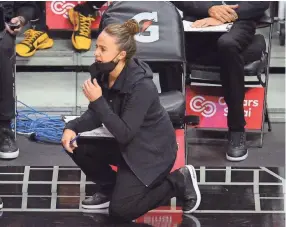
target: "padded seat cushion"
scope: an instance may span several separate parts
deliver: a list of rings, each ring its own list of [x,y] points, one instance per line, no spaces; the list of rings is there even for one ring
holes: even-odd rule
[[[244,72],[245,70],[245,76],[256,76],[263,71],[267,63],[267,54],[265,53],[266,49],[266,43],[263,35],[257,34],[256,36],[255,34],[253,41],[246,50],[242,53],[245,63]],[[189,66],[191,73],[191,78],[195,78],[204,80],[220,80],[220,74],[219,76],[220,68],[217,63],[210,65],[203,65],[198,62],[201,60],[197,60],[199,61],[195,63],[190,63]]]
[[[166,110],[168,113],[173,124],[174,123],[178,123],[178,124],[182,123],[183,120],[185,115],[185,99],[183,95],[180,91],[171,91],[169,92],[161,93],[159,96],[161,104]]]

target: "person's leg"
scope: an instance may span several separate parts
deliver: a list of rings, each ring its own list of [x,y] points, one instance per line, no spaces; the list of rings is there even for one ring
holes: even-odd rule
[[[85,139],[80,139],[78,142],[78,147],[74,150],[73,154],[68,153],[73,160],[80,168],[84,172],[88,179],[91,179],[96,185],[96,191],[93,196],[82,201],[82,207],[88,209],[107,208],[109,205],[110,197],[113,191],[116,179],[116,172],[111,169],[110,165],[118,165],[122,159],[117,143],[114,141],[109,141]]]
[[[73,8],[69,10],[68,15],[69,19],[73,26],[74,31],[72,35],[72,43],[75,49],[79,51],[87,51],[90,49],[91,45],[91,26],[95,16],[97,16],[98,11],[105,2],[106,1],[88,1],[77,5]]]
[[[48,33],[48,26],[46,24],[46,2],[36,2],[37,6],[37,11],[35,20],[33,20],[31,21],[31,25],[34,30],[40,31]]]
[[[0,158],[7,159],[12,159],[18,157],[19,153],[19,150],[16,144],[14,135],[11,129],[11,122],[15,115],[15,107],[14,88],[14,84],[15,80],[14,76],[15,56],[14,51],[15,41],[15,37],[13,37],[9,34],[7,32],[0,41]]]
[[[101,7],[107,2],[105,1],[87,1],[81,4],[79,4],[73,9],[78,12],[79,12],[86,17],[91,16],[96,16],[96,14]]]
[[[46,26],[45,13],[45,2],[37,2],[36,18],[30,21],[31,27],[31,28],[26,31],[25,32],[25,36],[23,40],[19,43],[16,46],[16,53],[20,56],[25,57],[29,57],[34,55],[37,50],[46,49],[51,48],[52,47],[54,43],[53,39],[50,38],[48,32],[48,27]]]
[[[183,208],[184,212],[190,213],[197,209],[200,203],[201,197],[197,182],[195,170],[192,166],[187,166],[173,172],[169,173],[172,167],[171,166],[163,173],[160,176],[151,186],[147,187],[139,180],[126,164],[122,164],[119,169],[116,182],[109,209],[109,213],[111,217],[122,221],[131,221],[141,216],[147,212],[160,206],[168,204],[168,203],[172,197],[177,197],[183,200],[184,203]]]
[[[229,147],[227,153],[227,159],[231,161],[239,161],[244,160],[247,156],[247,152],[244,128],[245,127],[244,110],[243,104],[245,95],[244,78],[244,61],[242,53],[249,45],[252,41],[255,34],[255,23],[248,21],[239,21],[235,22],[231,30],[220,37],[217,42],[221,71],[221,79],[224,92],[224,97],[228,107],[228,125],[230,133],[229,136]]]

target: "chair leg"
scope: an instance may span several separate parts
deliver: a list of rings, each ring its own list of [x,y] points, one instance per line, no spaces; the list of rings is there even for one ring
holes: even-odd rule
[[[268,132],[271,132],[272,130],[272,128],[271,121],[270,121],[268,109],[267,103],[266,101],[265,112],[265,121],[267,121],[268,125]]]
[[[17,108],[17,97],[15,92],[15,111],[14,126],[14,134],[16,140],[17,138],[17,113],[18,115]]]
[[[184,142],[185,156],[185,163],[187,166],[188,162],[188,149],[187,134],[187,126],[188,125],[184,124],[184,140],[185,144]]]
[[[16,85],[16,52],[14,52],[14,70],[13,74],[14,78],[14,83],[13,92],[15,109],[14,110],[15,114],[14,123],[14,135],[16,140],[17,138],[17,100]]]
[[[263,147],[264,137],[264,133],[262,129],[260,137],[260,142],[258,147],[261,148]]]

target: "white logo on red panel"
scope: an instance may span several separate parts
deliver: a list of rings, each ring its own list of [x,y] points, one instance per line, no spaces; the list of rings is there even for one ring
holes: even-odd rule
[[[196,96],[192,98],[190,102],[190,107],[194,112],[198,112],[202,114],[202,116],[207,117],[212,117],[216,112],[216,107],[215,103],[210,101],[206,101],[204,97],[200,96]]]
[[[75,7],[75,4],[70,2],[62,1],[52,1],[51,5],[51,9],[54,14],[59,15],[63,15],[64,18],[68,18],[68,13],[67,15],[68,10]],[[82,1],[78,1],[79,4]]]

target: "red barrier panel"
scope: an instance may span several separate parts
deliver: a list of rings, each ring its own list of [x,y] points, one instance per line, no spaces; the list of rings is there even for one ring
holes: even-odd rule
[[[85,1],[47,1],[46,4],[46,23],[50,30],[72,30],[72,26],[68,19],[67,13],[70,8],[72,8],[78,4],[83,2]],[[94,22],[92,24],[92,29],[98,29],[100,23],[101,17],[106,9],[107,9],[110,2],[108,2],[103,5],[99,11],[99,16],[96,17]]]
[[[150,212],[137,219],[136,218],[136,223],[144,223],[154,227],[173,227],[178,226],[181,224],[182,220],[182,213],[177,213],[163,212],[161,211],[166,210],[171,211],[171,206],[167,206],[169,207],[160,207]],[[176,207],[176,209],[181,210],[181,207]]]
[[[222,89],[221,87],[205,86],[195,86],[188,86],[186,89],[186,109],[187,115],[195,115],[200,117],[200,123],[196,128],[227,128],[227,113],[228,109],[223,97]],[[264,88],[260,87],[251,87],[246,89],[244,104],[244,108],[246,123],[247,121],[246,129],[257,130],[261,130],[263,117],[264,93]]]

